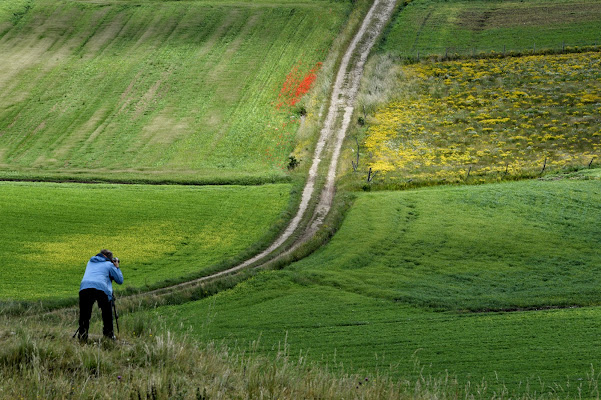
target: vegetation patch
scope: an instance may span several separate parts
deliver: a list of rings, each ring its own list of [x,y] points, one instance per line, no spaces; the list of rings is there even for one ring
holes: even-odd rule
[[[257,249],[272,239],[285,221],[290,199],[290,185],[283,184],[245,187],[210,187],[17,183],[0,183],[0,205],[3,221],[11,229],[3,229],[0,235],[0,249],[5,256],[4,278],[0,280],[1,300],[40,300],[45,299],[76,298],[87,260],[104,248],[109,248],[121,259],[125,278],[124,287],[141,288],[168,280],[177,281],[183,277],[205,273],[230,260]]]
[[[601,4],[594,2],[572,2],[568,4],[561,2],[535,2],[526,6],[520,7],[499,7],[497,2],[492,7],[467,9],[460,14],[458,24],[473,31],[500,28],[508,28],[527,25],[534,26],[546,26],[558,24],[568,24],[577,23],[598,22],[598,14],[601,10]]]
[[[549,170],[573,167],[584,167],[598,161],[601,149],[601,125],[598,116],[601,112],[601,52],[577,54],[455,61],[438,63],[422,63],[400,67],[395,100],[380,108],[371,119],[364,143],[368,166],[381,173],[376,181],[383,185],[401,185],[409,180],[432,182],[462,182],[468,180],[480,182],[502,179],[525,175],[533,176]]]

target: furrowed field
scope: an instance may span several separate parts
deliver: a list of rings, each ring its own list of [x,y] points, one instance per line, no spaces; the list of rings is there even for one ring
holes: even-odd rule
[[[106,2],[51,0],[11,0],[0,4],[0,175],[12,177],[27,176],[88,176],[118,179],[175,179],[201,182],[261,181],[285,178],[288,157],[295,147],[300,123],[299,101],[316,79],[330,46],[351,8],[350,3],[318,1],[286,3],[255,2],[153,1],[131,2]]]
[[[601,4],[595,0],[579,0],[575,1],[555,0],[503,1],[429,0],[407,1],[408,5],[399,13],[391,25],[388,34],[382,44],[382,49],[399,57],[413,59],[430,56],[469,56],[482,53],[527,52],[553,50],[558,51],[568,46],[592,46],[601,44]]]
[[[450,373],[464,383],[479,384],[485,379],[489,391],[543,392],[571,390],[598,366],[601,297],[598,290],[601,259],[598,251],[601,235],[599,223],[601,183],[598,169],[586,179],[508,183],[491,185],[360,194],[336,236],[324,249],[282,271],[264,273],[232,290],[198,302],[160,309],[156,313],[178,330],[192,325],[193,333],[204,340],[226,338],[226,342],[257,347],[267,354],[287,344],[291,353],[332,365],[343,365],[346,370],[363,371],[368,378],[381,373],[403,378]]]
[[[555,170],[570,167],[582,167],[598,161],[601,150],[601,52],[590,53],[455,61],[436,63],[423,63],[398,67],[399,76],[396,82],[396,99],[378,109],[371,118],[364,142],[368,166],[381,173],[376,182],[383,185],[403,185],[409,180],[419,182],[463,182],[470,174],[469,182],[481,182],[523,176],[534,176],[545,170]]]
[[[123,262],[122,268],[127,279],[120,291],[125,287],[145,288],[167,280],[177,281],[186,276],[198,276],[253,250],[273,238],[285,220],[290,198],[290,185],[284,184],[242,187],[238,186],[220,187],[54,184],[24,183],[0,183],[0,208],[5,229],[0,230],[0,251],[4,256],[2,271],[5,279],[0,280],[0,300],[30,300],[76,298],[87,260],[102,248],[110,248]]]

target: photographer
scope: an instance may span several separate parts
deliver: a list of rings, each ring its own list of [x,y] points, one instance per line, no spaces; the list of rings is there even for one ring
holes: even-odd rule
[[[111,303],[112,297],[112,280],[119,284],[123,283],[123,275],[119,267],[119,259],[113,257],[113,253],[109,250],[103,249],[100,253],[90,259],[87,265],[80,287],[79,296],[80,316],[79,321],[78,338],[83,341],[86,341],[88,337],[89,324],[94,303],[97,302],[102,313],[103,325],[103,335],[107,338],[114,340],[115,336],[114,337]]]

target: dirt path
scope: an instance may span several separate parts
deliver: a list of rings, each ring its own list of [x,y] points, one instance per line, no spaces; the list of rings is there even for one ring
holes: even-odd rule
[[[335,192],[335,182],[341,148],[353,114],[355,101],[366,60],[375,42],[394,10],[396,0],[375,0],[358,31],[346,50],[337,73],[326,118],[315,149],[312,163],[304,189],[298,211],[285,230],[267,249],[241,264],[215,274],[169,287],[143,293],[158,295],[185,287],[191,286],[231,274],[252,266],[259,267],[291,253],[314,236],[321,226],[330,210]],[[324,186],[317,188],[316,183],[320,176],[319,167],[322,160],[330,161]],[[307,225],[302,225],[310,205],[317,203]],[[281,254],[274,258],[269,256],[277,250]],[[295,235],[296,239],[291,243],[286,242]]]
[[[339,158],[343,142],[349,127],[354,110],[354,106],[365,63],[372,48],[392,14],[397,0],[376,0],[366,16],[360,29],[349,46],[342,60],[333,90],[327,118],[321,133],[320,142],[333,139],[329,144],[332,150],[326,181],[310,224],[299,241],[294,244],[290,251],[292,251],[312,237],[321,226],[331,207],[335,192],[335,181]],[[319,155],[316,150],[314,162],[319,163]],[[315,177],[310,174],[309,180],[315,182]]]
[[[327,115],[315,150],[311,167],[302,195],[300,206],[294,218],[279,238],[268,248],[261,253],[241,264],[222,273],[234,272],[260,261],[279,248],[298,230],[309,206],[316,196],[316,182],[319,176],[319,166],[325,153],[329,153],[330,162],[326,182],[321,191],[321,196],[309,225],[286,253],[293,251],[312,237],[321,226],[331,207],[335,192],[335,180],[341,148],[353,114],[355,101],[366,60],[374,44],[392,13],[395,6],[396,0],[375,0],[360,28],[347,49],[341,62],[333,89]]]

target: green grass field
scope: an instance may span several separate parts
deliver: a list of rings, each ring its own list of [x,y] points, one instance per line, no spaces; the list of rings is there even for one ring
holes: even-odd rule
[[[562,0],[500,1],[432,0],[415,0],[410,2],[396,17],[390,27],[389,31],[381,45],[381,49],[399,56],[413,58],[434,55],[439,56],[459,54],[486,53],[493,51],[499,53],[506,51],[525,52],[544,49],[560,50],[564,46],[588,46],[601,44],[601,19],[598,15],[601,11],[601,4],[594,0],[566,1]]]
[[[102,248],[110,248],[121,260],[126,282],[118,291],[127,287],[142,288],[168,280],[176,281],[186,276],[199,275],[253,250],[259,245],[263,245],[277,234],[277,230],[285,221],[290,201],[290,185],[282,184],[243,187],[239,186],[217,187],[59,184],[21,183],[0,183],[0,208],[4,227],[0,233],[0,252],[4,256],[3,277],[0,281],[0,300],[34,300],[72,298],[76,297],[87,260]]]
[[[297,86],[312,73],[317,73],[351,8],[351,3],[319,1],[280,3],[264,2],[156,1],[110,1],[106,2],[51,0],[26,1],[13,0],[0,4],[0,170],[2,176],[48,175],[91,176],[109,178],[185,179],[207,182],[283,179],[289,155],[297,144],[296,136],[300,121],[296,104]]]
[[[282,271],[266,272],[228,292],[198,302],[159,309],[158,315],[178,330],[192,326],[193,334],[204,340],[223,340],[245,346],[258,341],[261,350],[268,353],[287,342],[293,355],[301,351],[310,359],[363,372],[368,376],[384,373],[399,377],[417,377],[414,361],[419,361],[425,375],[450,374],[473,384],[485,379],[491,388],[523,392],[527,385],[539,389],[541,379],[546,390],[585,378],[592,365],[598,368],[601,295],[598,290],[601,259],[598,251],[601,234],[598,221],[600,185],[598,169],[593,180],[571,179],[509,183],[467,187],[446,187],[403,192],[382,192],[359,195],[338,233],[324,249]]]

